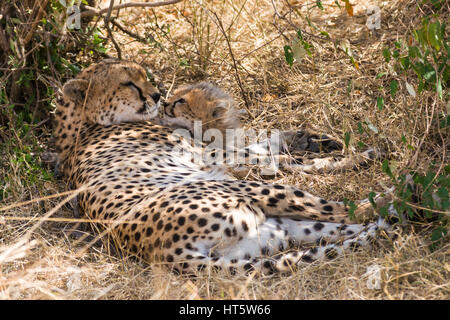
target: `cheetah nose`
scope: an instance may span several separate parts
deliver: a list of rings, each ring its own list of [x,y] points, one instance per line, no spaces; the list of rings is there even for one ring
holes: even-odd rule
[[[154,101],[156,103],[158,102],[161,96],[161,94],[159,93],[154,93],[150,95],[152,96],[151,97]]]

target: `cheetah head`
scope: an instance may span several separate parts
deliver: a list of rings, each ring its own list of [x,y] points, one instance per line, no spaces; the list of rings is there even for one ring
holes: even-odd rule
[[[75,113],[83,115],[82,122],[93,123],[104,125],[108,125],[126,122],[143,121],[152,119],[157,116],[160,102],[160,95],[156,88],[148,81],[145,69],[136,63],[111,59],[108,59],[90,66],[84,70],[74,79],[68,81],[63,88],[63,101],[66,105],[70,102],[75,105]]]
[[[231,96],[218,87],[206,82],[184,86],[176,90],[173,96],[168,99],[164,104],[164,114],[163,123],[172,127],[189,129],[192,133],[195,119],[201,121],[203,131],[210,129],[217,129],[223,132],[227,129],[236,129],[241,127],[239,116],[234,107],[234,102]]]

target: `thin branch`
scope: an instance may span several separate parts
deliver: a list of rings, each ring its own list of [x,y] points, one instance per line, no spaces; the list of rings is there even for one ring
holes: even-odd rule
[[[106,21],[109,21],[111,16],[112,11],[114,6],[114,0],[110,0],[110,4],[108,8],[107,15],[105,18]]]
[[[23,42],[23,46],[25,47],[31,39],[38,25],[38,24],[41,20],[45,9],[49,0],[44,0],[44,2],[39,4],[39,9],[38,13],[37,13],[31,28],[27,34]]]
[[[253,118],[254,118],[254,114],[250,111],[249,107],[249,103],[247,94],[243,87],[239,74],[238,69],[237,62],[234,56],[230,41],[227,35],[224,27],[221,21],[216,12],[206,9],[206,12],[208,12],[212,13],[215,17],[217,21],[217,25],[222,33],[226,41],[229,51],[232,60],[235,73],[235,77],[238,84],[240,88],[242,96],[244,100],[245,106],[245,108],[248,114]]]
[[[5,55],[8,54],[9,54],[10,50],[9,42],[8,41],[5,32],[0,23],[0,47]]]
[[[123,24],[118,21],[117,19],[113,18],[110,22],[121,31],[126,34],[140,42],[144,43],[148,43],[148,42],[147,38],[141,36],[127,29],[126,28]],[[151,37],[151,41],[155,41],[154,37],[152,35]]]
[[[123,8],[138,7],[150,7],[150,8],[169,5],[175,4],[180,2],[184,0],[171,0],[169,1],[164,1],[151,3],[131,2],[126,3],[118,5],[112,7],[112,10],[118,10]],[[88,6],[84,6],[82,7],[88,10],[82,12],[80,15],[82,17],[96,16],[100,16],[106,13],[111,9],[109,8],[98,9]]]
[[[110,22],[111,15],[114,7],[114,0],[110,0],[110,4],[108,9],[107,14],[104,19],[104,22],[107,30],[108,36],[111,40],[113,43],[117,53],[118,59],[122,59],[122,56],[120,47],[116,41],[115,40],[109,24]]]

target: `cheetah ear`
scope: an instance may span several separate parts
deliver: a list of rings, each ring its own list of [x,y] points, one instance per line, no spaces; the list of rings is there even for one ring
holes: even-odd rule
[[[86,92],[89,85],[89,83],[87,80],[77,79],[72,79],[65,83],[63,87],[63,92],[64,96],[73,101],[79,103],[83,103],[85,99]]]
[[[228,101],[219,101],[212,111],[212,117],[218,119],[216,118],[220,118],[224,117],[228,108]]]

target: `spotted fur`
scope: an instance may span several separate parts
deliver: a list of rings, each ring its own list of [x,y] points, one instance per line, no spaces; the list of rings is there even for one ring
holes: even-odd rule
[[[288,272],[316,260],[335,258],[344,251],[368,245],[380,228],[389,232],[390,228],[383,221],[366,225],[356,224],[349,219],[348,208],[344,203],[325,200],[293,186],[269,183],[237,180],[220,167],[206,168],[192,160],[202,151],[172,133],[174,129],[148,121],[154,114],[141,114],[144,104],[156,105],[156,90],[149,84],[144,82],[144,71],[140,66],[128,62],[108,61],[93,65],[64,86],[62,95],[57,102],[57,123],[55,134],[60,150],[64,177],[73,188],[80,190],[78,201],[81,209],[90,218],[104,221],[105,228],[126,249],[150,262],[165,262],[182,272],[192,271],[209,266],[216,266],[233,272],[257,270],[263,273]],[[371,209],[368,200],[360,202],[355,214],[359,218]],[[85,80],[89,85],[77,85],[74,81]],[[302,249],[305,244],[317,245],[309,249]],[[130,88],[127,82],[133,82],[138,88]]]

